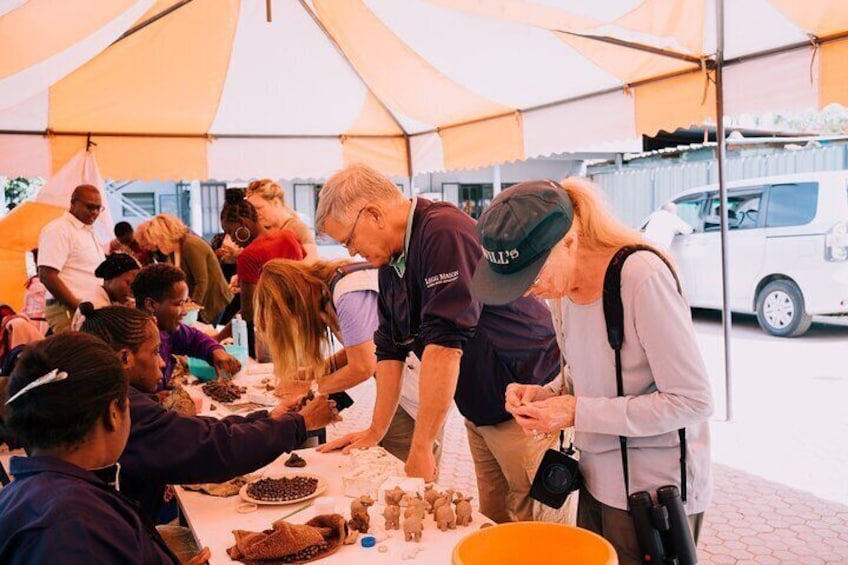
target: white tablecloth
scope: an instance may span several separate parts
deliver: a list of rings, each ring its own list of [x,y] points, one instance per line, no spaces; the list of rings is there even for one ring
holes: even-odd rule
[[[212,553],[211,564],[232,563],[225,550],[234,544],[233,529],[259,531],[271,528],[271,523],[307,503],[279,506],[260,506],[257,511],[247,514],[236,513],[236,508],[244,502],[240,497],[218,498],[176,487],[177,496],[186,519],[201,547],[208,546]],[[341,547],[338,551],[321,562],[351,565],[364,563],[395,564],[401,563],[403,550],[418,545],[421,549],[415,559],[404,563],[430,565],[451,563],[452,550],[461,538],[477,529],[488,519],[475,512],[471,525],[444,532],[439,531],[431,515],[425,516],[422,540],[419,544],[404,541],[402,529],[389,532],[391,537],[371,548],[364,548],[359,544]],[[321,496],[335,497],[335,511],[349,519],[351,498],[343,496],[342,474],[347,467],[349,457],[339,452],[324,454],[308,449],[298,451],[307,461],[307,466],[301,469],[289,469],[283,464],[289,455],[283,456],[262,470],[268,476],[299,471],[322,475],[328,482],[328,488]],[[369,509],[371,520],[371,533],[384,531],[383,506],[382,500]],[[292,523],[304,523],[316,515],[312,506],[286,519]],[[379,545],[387,546],[388,552],[378,550]]]

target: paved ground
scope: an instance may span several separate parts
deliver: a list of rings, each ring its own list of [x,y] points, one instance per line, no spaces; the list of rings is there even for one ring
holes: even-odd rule
[[[698,310],[695,314],[696,334],[711,377],[717,406],[712,428],[713,461],[814,494],[824,499],[848,505],[848,410],[845,405],[848,398],[848,365],[845,345],[848,341],[848,327],[842,318],[842,325],[815,324],[805,336],[791,339],[770,337],[761,331],[753,316],[734,316],[731,353],[733,359],[731,421],[723,422],[725,392],[724,383],[722,332],[719,314]]]
[[[699,562],[703,565],[760,564],[800,564],[807,565],[848,563],[848,507],[715,463],[713,468],[715,479],[715,494],[712,506],[706,517],[699,549]],[[476,483],[461,417],[453,409],[448,420],[439,483],[467,493],[476,492]],[[335,426],[328,434],[331,438],[367,425],[370,421],[373,404],[373,380],[351,391],[357,403],[344,413],[345,421]]]

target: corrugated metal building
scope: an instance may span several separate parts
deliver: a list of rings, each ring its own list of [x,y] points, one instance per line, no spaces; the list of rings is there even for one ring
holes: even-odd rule
[[[695,187],[718,182],[714,142],[669,150],[661,150],[639,155],[620,165],[608,163],[588,166],[586,174],[603,189],[615,213],[630,226],[639,227],[650,213],[682,191]],[[802,140],[808,146],[799,146],[796,140],[779,141],[774,139],[761,140],[748,140],[743,144],[729,144],[726,174],[726,181],[795,173],[848,169],[848,143],[841,139],[819,146],[823,142]]]

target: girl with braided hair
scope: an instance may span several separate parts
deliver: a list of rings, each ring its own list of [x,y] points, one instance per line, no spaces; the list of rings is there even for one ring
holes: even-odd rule
[[[11,565],[52,562],[65,564],[118,563],[176,564],[180,563],[135,503],[119,492],[120,466],[116,464],[131,434],[127,376],[109,347],[95,336],[74,332],[51,337],[27,348],[9,379],[8,391],[1,399],[6,427],[29,448],[30,457],[12,457],[10,470],[16,479],[0,491],[0,562]],[[207,562],[210,553],[205,549],[187,562],[196,565]]]
[[[305,256],[304,249],[294,232],[286,229],[269,231],[259,222],[256,208],[243,197],[230,199],[224,206],[221,213],[221,227],[237,245],[243,248],[237,259],[237,275],[241,296],[241,316],[248,324],[248,330],[251,355],[255,354],[253,323],[253,296],[264,265],[272,259],[285,259],[302,260]]]
[[[282,404],[270,411],[257,411],[245,417],[234,415],[223,419],[189,416],[166,410],[159,405],[154,395],[164,363],[159,355],[160,335],[153,317],[141,310],[112,305],[95,311],[90,304],[82,304],[86,317],[81,331],[97,336],[107,343],[129,379],[129,401],[132,424],[127,445],[119,460],[122,467],[122,492],[139,501],[146,514],[152,518],[158,515],[166,485],[171,484],[214,483],[226,481],[264,466],[305,441],[307,431],[319,429],[333,421],[335,413],[326,396],[320,395],[305,405],[299,413],[289,411],[290,406]]]

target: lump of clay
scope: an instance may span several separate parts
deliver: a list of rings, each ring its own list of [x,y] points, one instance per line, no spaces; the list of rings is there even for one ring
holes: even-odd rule
[[[289,458],[285,461],[284,465],[288,467],[292,467],[299,468],[305,467],[307,464],[306,460],[299,456],[297,453],[293,452]]]

